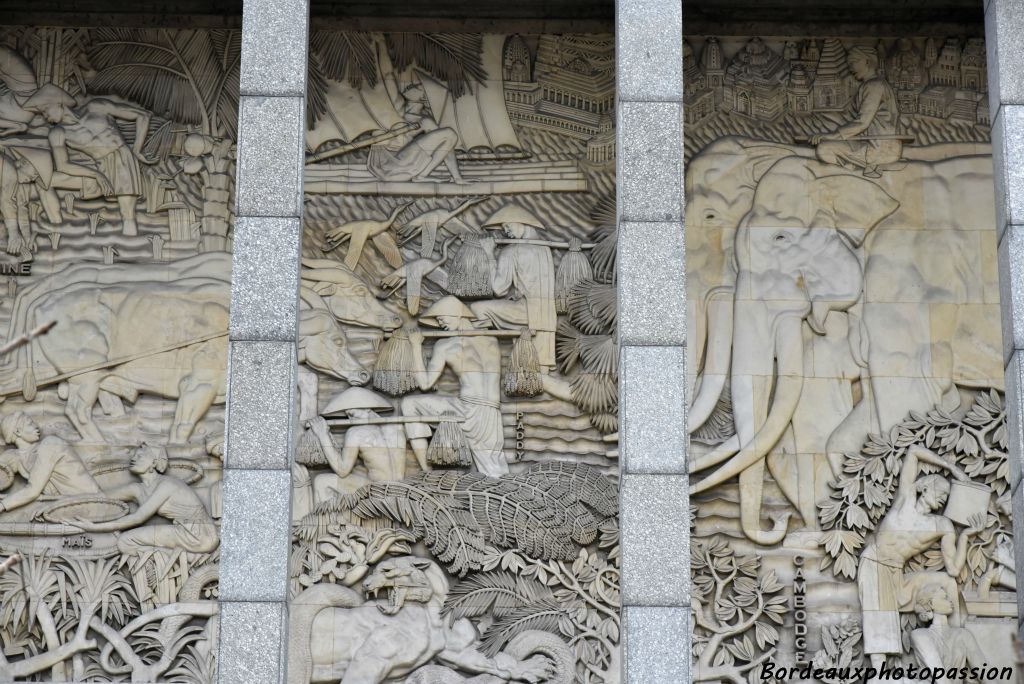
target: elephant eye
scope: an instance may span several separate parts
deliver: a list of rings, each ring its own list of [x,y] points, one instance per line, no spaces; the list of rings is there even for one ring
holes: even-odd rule
[[[706,220],[713,220],[716,218],[716,214],[712,211],[709,211],[705,213],[704,218]]]
[[[788,236],[784,233],[778,233],[773,237],[774,241],[779,243],[784,242],[788,240]]]

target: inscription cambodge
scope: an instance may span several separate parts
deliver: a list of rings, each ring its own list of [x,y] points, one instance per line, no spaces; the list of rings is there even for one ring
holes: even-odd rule
[[[1006,417],[1004,399],[984,44],[980,39],[909,37],[862,40],[813,37],[784,39],[694,37],[685,45],[687,244],[692,383],[690,468],[694,511],[694,677],[698,680],[756,680],[767,661],[778,667],[851,667],[1016,667],[1011,641],[1017,624]]]
[[[0,217],[4,219],[7,286],[0,313],[10,341],[50,321],[57,325],[0,360],[0,436],[7,448],[0,455],[0,556],[21,558],[0,577],[0,681],[174,681],[207,683],[215,680],[220,491],[231,256],[229,252],[240,39],[238,32],[0,27]],[[343,367],[336,352],[314,360],[325,368]],[[331,327],[321,322],[318,335],[330,335]]]
[[[313,33],[311,42],[302,287],[303,304],[337,322],[358,375],[343,377],[311,362],[300,376],[300,426],[293,477],[294,527],[288,669],[290,682],[416,683],[493,682],[607,683],[620,681],[617,467],[617,375],[614,178],[614,43],[610,36]]]

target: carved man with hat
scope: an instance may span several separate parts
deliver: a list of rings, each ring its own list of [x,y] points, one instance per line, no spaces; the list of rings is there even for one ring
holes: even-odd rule
[[[325,418],[317,416],[309,421],[309,427],[317,438],[334,474],[320,475],[314,481],[315,498],[319,501],[327,498],[330,488],[339,491],[353,491],[368,480],[372,482],[400,480],[406,476],[405,436],[402,426],[397,424],[378,424],[352,425],[346,429],[340,451],[335,445]],[[334,397],[321,412],[321,416],[333,416],[342,414],[354,421],[372,420],[380,417],[379,412],[391,412],[394,408],[389,401],[377,393],[363,387],[350,387]],[[367,471],[366,479],[359,476],[351,484],[341,483],[344,479],[352,477],[352,471],[360,457]],[[425,468],[425,457],[420,465]]]
[[[537,231],[545,229],[543,224],[531,211],[512,203],[498,210],[481,225],[488,229],[501,229],[511,238],[522,242],[505,246],[495,258],[495,242],[489,238],[481,241],[491,266],[491,285],[495,294],[502,297],[512,292],[514,297],[473,302],[471,306],[475,318],[488,321],[492,326],[501,329],[519,329],[525,326],[536,332],[534,340],[541,366],[548,371],[555,363],[555,331],[558,323],[555,302],[555,271],[550,247],[527,241],[540,239]]]
[[[458,398],[434,394],[412,395],[402,398],[401,408],[404,416],[433,416],[452,412],[464,419],[461,426],[477,470],[486,476],[497,477],[508,472],[500,407],[500,348],[495,337],[458,335],[439,340],[435,344],[429,364],[424,363],[422,346],[425,336],[418,329],[410,331],[409,337],[413,347],[413,360],[418,386],[425,392],[434,387],[447,367],[454,373],[459,383]],[[454,296],[447,296],[434,303],[420,319],[421,323],[451,331],[472,330],[473,312]],[[406,434],[419,461],[424,464],[431,431],[427,423],[406,423]]]
[[[141,173],[138,162],[151,163],[142,153],[150,122],[150,114],[140,108],[117,103],[104,99],[94,99],[77,108],[75,98],[54,84],[45,84],[23,104],[25,109],[42,115],[51,125],[48,137],[53,157],[55,170],[81,179],[81,190],[83,198],[115,197],[119,206],[125,235],[137,235],[136,204],[142,193]],[[130,149],[118,129],[115,118],[135,123],[134,144]],[[96,168],[73,162],[70,157],[69,150],[76,151],[94,160]]]

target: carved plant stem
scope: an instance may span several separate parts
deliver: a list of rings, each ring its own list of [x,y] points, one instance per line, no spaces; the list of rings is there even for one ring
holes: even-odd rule
[[[80,652],[96,647],[96,640],[84,638],[96,608],[93,604],[83,608],[81,619],[73,639],[57,648],[11,664],[4,662],[0,667],[0,680],[9,681],[19,677],[27,677],[40,671],[50,668]]]
[[[53,651],[60,647],[61,643],[51,611],[44,601],[40,601],[37,608],[36,616],[43,634],[48,650]],[[52,669],[52,676],[55,681],[67,681],[66,669],[63,662],[57,662]]]
[[[126,640],[116,630],[94,617],[89,626],[103,636],[108,642],[101,656],[101,665],[109,674],[124,674],[131,671],[134,679],[147,667],[142,660],[132,649]],[[126,664],[126,667],[119,667],[112,664],[108,657],[110,649],[116,650],[118,654]]]
[[[127,641],[127,636],[146,624],[156,621],[174,617],[210,617],[218,613],[218,603],[198,601],[194,602],[167,604],[138,617],[131,621],[118,632],[98,621],[100,627],[95,627],[108,641],[101,654],[100,663],[105,670],[113,674],[123,674],[126,670],[110,663],[111,652],[115,649],[125,662],[131,666],[133,681],[154,681],[170,667],[177,651],[169,649],[162,656],[159,661],[151,665],[147,665],[134,653]]]
[[[573,590],[578,596],[594,609],[608,617],[612,618],[618,624],[619,617],[617,613],[611,610],[597,602],[580,586],[574,575],[565,568],[562,561],[548,561],[550,562],[540,564],[551,573],[559,578],[560,582],[568,588]]]

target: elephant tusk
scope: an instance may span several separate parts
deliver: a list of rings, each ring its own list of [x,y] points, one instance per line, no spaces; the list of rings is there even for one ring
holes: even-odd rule
[[[733,294],[731,289],[721,288],[709,294],[706,305],[708,330],[707,335],[707,352],[699,390],[690,408],[688,419],[688,427],[691,434],[700,428],[712,414],[717,404],[725,385],[731,358],[731,343],[733,324]]]
[[[793,315],[780,320],[776,335],[776,344],[779,374],[776,380],[775,396],[765,421],[752,437],[728,463],[691,488],[690,493],[697,494],[736,476],[762,459],[778,441],[791,421],[802,392],[803,382],[802,370],[803,362],[802,317]]]
[[[690,472],[698,472],[721,462],[738,452],[741,446],[738,435],[734,435],[719,445],[711,452],[693,460],[690,467]]]

